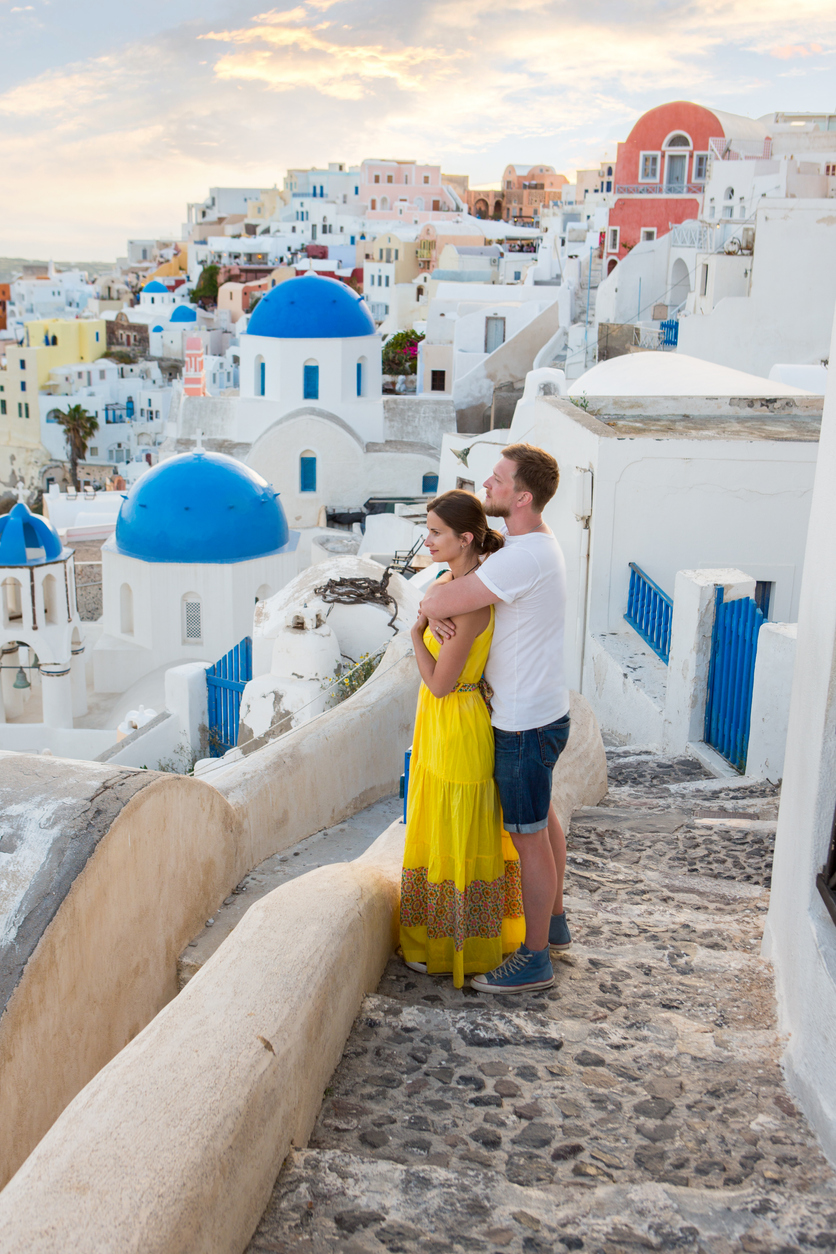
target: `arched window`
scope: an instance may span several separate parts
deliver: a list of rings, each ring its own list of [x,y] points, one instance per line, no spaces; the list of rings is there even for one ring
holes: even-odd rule
[[[303,370],[303,399],[319,399],[319,367],[317,362],[312,359],[304,363]]]
[[[377,206],[377,201],[373,198],[370,203],[370,208],[372,211],[376,210]]]
[[[389,200],[387,196],[383,196],[380,202],[380,206],[381,210],[389,210]]]
[[[3,626],[9,627],[22,621],[22,610],[21,585],[17,579],[9,576],[2,585]]]
[[[366,394],[367,358],[361,357],[356,364],[356,394],[359,398]]]
[[[424,208],[424,200],[422,196],[418,196],[415,200],[415,206],[416,210],[422,211]]]
[[[133,596],[131,586],[127,583],[122,583],[120,590],[120,631],[126,635],[133,635],[134,629],[133,604]]]
[[[268,600],[273,596],[273,591],[270,585],[266,584],[262,584],[259,588],[256,594],[256,602],[262,602]]]
[[[316,454],[311,450],[305,450],[300,456],[300,492],[316,492]]]
[[[261,355],[256,357],[254,365],[254,394],[259,397],[265,396],[266,390],[266,363]]]
[[[54,574],[49,574],[44,578],[43,587],[44,618],[47,624],[57,624],[59,620],[57,583]]]
[[[722,214],[724,218],[732,218],[734,211],[734,188],[728,187],[724,193],[724,201]]]
[[[665,144],[665,148],[688,148],[692,147],[690,138],[685,133],[675,133],[668,138]]]
[[[198,594],[190,592],[185,594],[182,599],[182,631],[184,644],[196,644],[202,642],[201,600]]]

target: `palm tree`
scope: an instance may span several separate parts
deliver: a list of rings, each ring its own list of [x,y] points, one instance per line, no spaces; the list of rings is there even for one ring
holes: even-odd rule
[[[78,475],[78,462],[85,460],[88,448],[88,441],[99,429],[98,420],[87,412],[81,404],[74,404],[65,411],[55,411],[56,422],[64,428],[69,457],[71,476],[73,484],[77,491],[80,490]]]

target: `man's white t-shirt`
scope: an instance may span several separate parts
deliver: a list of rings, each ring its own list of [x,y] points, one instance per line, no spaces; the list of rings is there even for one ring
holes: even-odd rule
[[[564,632],[566,597],[566,571],[562,551],[554,535],[538,531],[518,536],[509,535],[503,522],[504,548],[486,557],[476,575],[500,600],[495,607],[495,629],[485,674],[494,691],[492,725],[508,731],[521,731],[548,725],[569,712],[569,696],[564,677]]]

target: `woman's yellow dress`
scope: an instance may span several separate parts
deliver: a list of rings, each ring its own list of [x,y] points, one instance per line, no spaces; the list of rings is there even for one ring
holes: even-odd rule
[[[462,987],[465,975],[490,971],[522,943],[525,934],[518,855],[502,823],[502,813],[494,777],[494,742],[488,709],[477,685],[483,674],[494,629],[494,607],[489,624],[474,641],[454,692],[437,699],[423,683],[419,694],[409,778],[405,848],[401,888],[401,946],[405,960],[425,962],[429,973],[452,973],[455,987]],[[440,647],[428,629],[423,638],[428,650],[437,659]]]

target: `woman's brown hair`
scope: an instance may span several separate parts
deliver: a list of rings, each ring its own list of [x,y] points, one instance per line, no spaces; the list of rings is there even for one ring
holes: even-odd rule
[[[488,526],[487,519],[482,503],[474,493],[460,489],[448,490],[428,503],[427,510],[435,513],[458,537],[468,532],[474,536],[474,549],[480,556],[492,553],[503,547],[504,539],[502,535]]]

